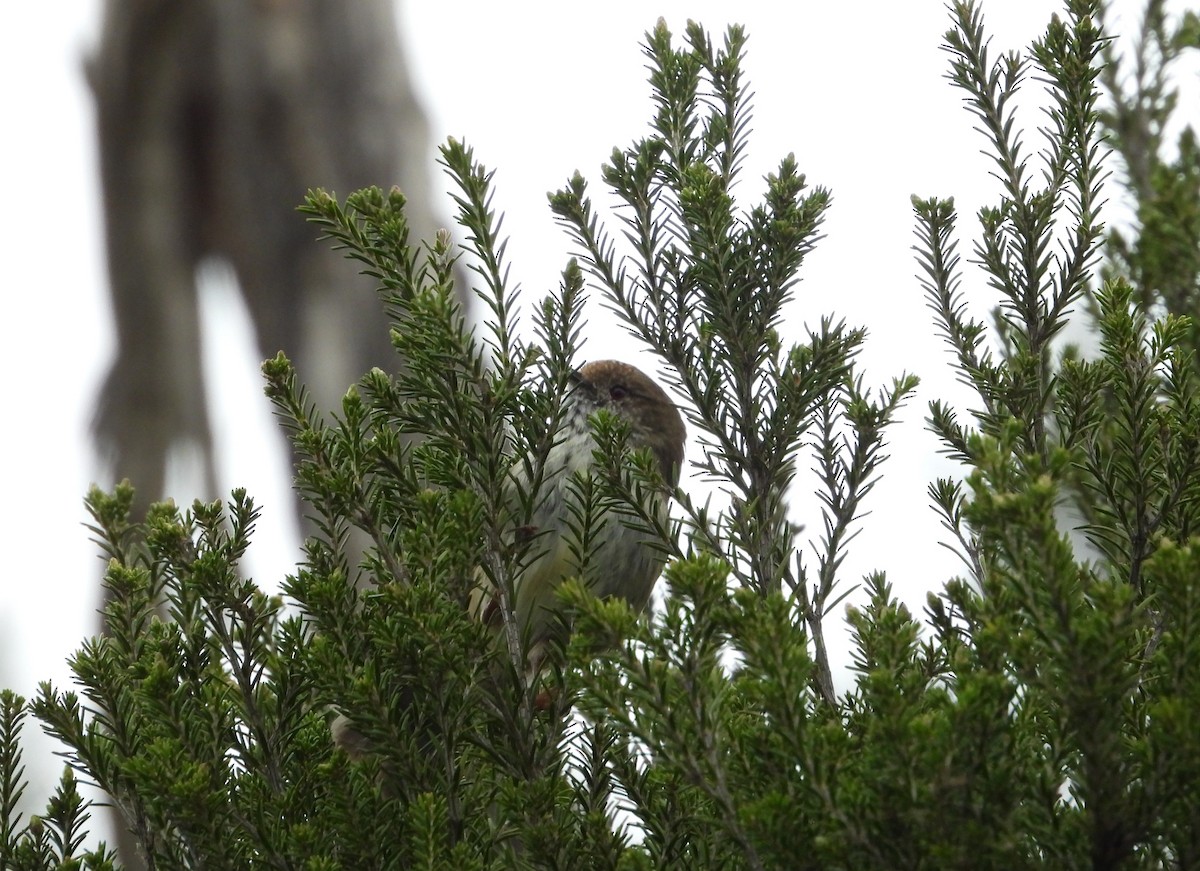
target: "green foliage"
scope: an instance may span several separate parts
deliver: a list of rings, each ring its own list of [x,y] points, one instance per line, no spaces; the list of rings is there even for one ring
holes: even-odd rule
[[[459,305],[450,237],[410,243],[403,195],[369,188],[340,202],[317,190],[303,210],[378,282],[401,366],[367,373],[326,421],[281,356],[264,364],[268,392],[298,448],[297,481],[319,528],[280,597],[267,596],[238,570],[258,514],[242,491],[227,504],[156,505],[144,520],[131,518],[132,488],[88,495],[97,540],[110,558],[104,636],[87,641],[72,660],[77,692],[44,686],[32,704],[0,694],[0,867],[113,867],[107,850],[80,852],[87,812],[74,776],[99,784],[125,816],[153,868],[1044,869],[1200,867],[1200,540],[1200,421],[1194,324],[1174,308],[1156,265],[1190,228],[1184,169],[1154,189],[1164,240],[1146,210],[1136,245],[1103,233],[1100,128],[1121,114],[1100,107],[1098,82],[1109,88],[1099,3],[1076,0],[1028,51],[991,58],[979,8],[955,2],[945,43],[951,73],[995,158],[1000,200],[982,211],[968,262],[998,298],[992,328],[970,314],[953,200],[914,198],[921,286],[972,402],[967,412],[934,400],[927,422],[964,474],[933,483],[929,495],[966,567],[913,616],[879,572],[863,579],[863,595],[850,610],[853,686],[838,695],[830,671],[825,622],[850,591],[840,569],[886,452],[885,433],[917,382],[907,374],[873,390],[855,364],[866,333],[827,317],[794,346],[782,336],[804,259],[815,243],[829,193],[808,187],[792,156],[781,160],[759,205],[741,206],[732,195],[748,142],[749,96],[740,71],[746,37],[733,27],[719,45],[693,23],[679,46],[661,22],[646,38],[655,113],[650,134],[613,154],[601,177],[621,205],[611,232],[578,174],[549,200],[578,250],[557,289],[535,307],[532,341],[521,337],[487,170],[457,141],[443,148],[485,327],[472,330]],[[575,477],[574,558],[583,571],[597,517],[617,507],[669,554],[664,600],[649,618],[570,581],[561,592],[574,628],[536,673],[527,668],[530,642],[508,620],[498,635],[473,617],[471,594],[485,578],[509,616],[520,571],[538,552],[534,526],[577,357],[586,280],[668,371],[693,433],[695,469],[729,500],[714,506],[676,487],[674,526],[645,511],[644,493],[663,484],[648,455],[628,455],[622,421],[598,415],[594,472]],[[23,785],[18,733],[28,710],[65,744],[68,769],[47,814],[23,824],[14,810]],[[1090,361],[1055,348],[1074,308],[1092,301],[1101,348]],[[1029,151],[1014,109],[1030,79],[1046,84],[1050,106],[1037,151]],[[789,515],[803,461],[815,469],[822,524],[809,542]],[[1148,30],[1179,51],[1195,43],[1195,16]],[[1109,280],[1091,285],[1106,240]],[[1065,528],[1064,507],[1084,518],[1079,530]]]
[[[1105,47],[1105,65],[1101,78],[1108,105],[1099,116],[1125,175],[1125,188],[1136,218],[1132,230],[1113,229],[1108,233],[1106,276],[1123,278],[1133,286],[1139,306],[1147,312],[1192,316],[1190,346],[1200,348],[1200,321],[1193,318],[1200,309],[1200,148],[1189,116],[1180,117],[1178,93],[1172,82],[1171,69],[1200,46],[1200,18],[1190,10],[1175,18],[1168,14],[1165,0],[1147,0],[1140,26],[1131,46],[1111,43]]]
[[[975,247],[975,261],[1002,296],[996,320],[1003,343],[999,355],[984,350],[985,329],[965,314],[952,202],[915,200],[926,296],[964,376],[982,403],[967,426],[943,403],[931,403],[930,424],[949,452],[972,468],[965,484],[942,479],[930,491],[971,572],[970,583],[952,583],[930,609],[936,625],[966,633],[1014,685],[1009,707],[1014,725],[1028,725],[1026,770],[1037,774],[1022,802],[1023,830],[1054,867],[1074,867],[1087,860],[1094,867],[1187,867],[1195,861],[1194,834],[1176,828],[1166,836],[1156,822],[1166,795],[1188,804],[1193,789],[1142,760],[1159,754],[1153,709],[1163,675],[1154,671],[1152,654],[1175,616],[1160,605],[1163,593],[1146,572],[1161,550],[1186,544],[1195,532],[1197,396],[1190,320],[1169,315],[1156,322],[1125,281],[1113,278],[1093,293],[1101,344],[1098,360],[1054,359],[1046,342],[1061,331],[1069,307],[1080,299],[1101,232],[1094,213],[1098,195],[1096,94],[1071,90],[1072,57],[1081,53],[1092,70],[1105,45],[1094,25],[1099,9],[1074,3],[1072,23],[1054,23],[1032,54],[1058,90],[1051,111],[1054,131],[1039,154],[1046,187],[1024,186],[1019,137],[1001,108],[1023,70],[1014,58],[992,87],[963,81],[983,71],[955,62],[956,83],[967,88],[992,141],[1005,190],[999,207],[980,211],[983,241]],[[1087,521],[1080,532],[1100,558],[1089,562],[1076,556],[1076,540],[1061,528],[1062,506],[1071,504]],[[952,52],[974,58],[984,47],[975,19],[963,18],[964,41],[949,40]],[[1037,209],[1049,200],[1071,216],[1065,228],[1044,221]]]
[[[19,741],[23,723],[28,713],[25,699],[4,689],[0,694],[0,867],[14,871],[41,871],[48,868],[102,871],[114,868],[115,855],[102,844],[95,850],[82,850],[90,817],[86,803],[77,790],[77,783],[70,768],[66,769],[44,815],[31,818],[22,826],[16,806],[24,790],[22,756]]]
[[[731,495],[731,509],[716,516],[681,492],[676,495],[687,517],[692,548],[722,555],[737,583],[765,595],[786,590],[818,639],[818,687],[828,702],[833,700],[833,685],[823,647],[822,619],[830,610],[844,545],[862,499],[870,489],[883,444],[882,432],[917,382],[903,375],[876,399],[850,366],[866,332],[825,319],[802,345],[785,347],[779,332],[805,255],[812,247],[830,194],[820,187],[806,194],[807,183],[790,154],[768,178],[764,203],[740,213],[732,196],[746,144],[749,98],[739,73],[745,33],[735,26],[718,48],[699,25],[689,24],[685,48],[673,49],[670,34],[661,22],[646,42],[657,111],[652,135],[612,154],[603,179],[626,209],[617,213],[634,253],[623,257],[595,212],[581,175],[551,197],[552,209],[578,245],[583,263],[629,329],[672,366],[675,386],[695,408],[692,418],[703,453],[697,469]],[[825,536],[814,585],[795,545],[800,529],[787,518],[787,506],[801,447],[812,445],[819,451]]]

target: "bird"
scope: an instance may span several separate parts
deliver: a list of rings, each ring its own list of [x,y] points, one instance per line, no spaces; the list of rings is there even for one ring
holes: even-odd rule
[[[572,545],[571,518],[577,515],[578,490],[570,484],[576,472],[585,473],[593,467],[596,446],[591,420],[602,408],[619,417],[628,427],[627,447],[632,451],[648,450],[667,488],[672,489],[678,484],[684,459],[686,428],[680,411],[660,385],[635,366],[614,359],[587,363],[571,373],[562,421],[545,465],[545,473],[529,525],[518,532],[530,539],[530,555],[513,580],[512,618],[528,652],[524,670],[529,677],[540,671],[547,643],[567,623],[556,591],[567,579],[578,576],[598,598],[620,597],[636,611],[645,611],[666,560],[663,548],[638,521],[634,508],[607,502],[592,531],[592,547],[582,568]],[[480,568],[468,607],[471,615],[493,631],[498,643],[507,635],[499,592]],[[330,726],[335,744],[357,760],[369,755],[374,749],[344,713],[337,714]],[[644,508],[665,524],[668,514],[668,492],[646,491]],[[520,481],[527,464],[514,461],[512,486],[525,486],[528,482]]]
[[[648,535],[632,507],[609,504],[594,527],[587,562],[581,567],[572,545],[571,518],[577,514],[578,493],[571,485],[573,474],[591,469],[596,446],[590,420],[602,408],[619,417],[628,427],[628,449],[648,449],[665,485],[673,489],[678,483],[684,458],[686,427],[678,408],[659,384],[637,367],[617,360],[592,361],[572,372],[563,420],[555,444],[547,458],[545,477],[530,526],[522,531],[532,539],[530,558],[514,579],[512,613],[518,630],[527,641],[531,668],[536,669],[544,647],[564,617],[556,592],[566,579],[576,576],[599,598],[620,597],[639,613],[648,606],[652,591],[666,561],[662,546]],[[499,632],[504,620],[497,590],[485,581],[475,588],[472,610],[485,624]],[[647,492],[645,497],[653,503],[643,506],[665,523],[668,509],[667,493]],[[514,475],[521,476],[525,466],[517,462]]]

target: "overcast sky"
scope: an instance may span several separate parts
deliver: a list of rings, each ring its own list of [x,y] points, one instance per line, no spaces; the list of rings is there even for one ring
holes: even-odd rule
[[[792,151],[809,181],[833,190],[823,240],[805,264],[794,313],[794,337],[830,313],[870,330],[861,363],[868,384],[885,385],[903,370],[919,374],[923,384],[891,435],[891,457],[845,572],[847,583],[874,569],[884,570],[908,604],[919,612],[926,594],[958,571],[924,491],[931,478],[951,472],[922,423],[929,400],[941,396],[964,402],[914,276],[912,194],[956,197],[963,234],[975,231],[971,215],[998,192],[961,94],[944,81],[948,55],[938,49],[949,19],[942,0],[839,2],[686,2],[662,0],[658,3],[417,3],[402,16],[406,42],[437,141],[453,134],[474,146],[478,158],[496,170],[495,206],[505,213],[512,275],[533,299],[554,285],[570,251],[544,200],[577,168],[599,188],[598,168],[613,148],[642,134],[651,110],[640,40],[660,13],[676,34],[690,17],[719,32],[734,15],[749,31],[747,70],[755,95],[753,132],[740,193],[743,204],[761,195],[761,177]],[[0,102],[5,130],[0,146],[8,205],[0,213],[0,280],[4,284],[0,370],[8,487],[0,508],[3,575],[0,581],[0,683],[30,695],[38,679],[66,680],[64,659],[93,627],[100,564],[83,528],[82,494],[99,473],[89,449],[86,424],[114,342],[107,308],[92,111],[81,73],[82,58],[95,39],[99,8],[97,0],[1,4]],[[247,486],[265,510],[250,566],[260,584],[274,590],[296,559],[294,532],[287,527],[286,469],[281,455],[264,457],[260,445],[280,445],[258,382],[257,360],[231,291],[211,281],[212,369],[225,404],[218,414],[218,438],[227,438],[232,417],[256,420],[263,438],[241,439],[223,467],[224,487]],[[997,0],[983,5],[995,49],[1026,47],[1061,3]],[[592,304],[585,355],[645,360],[601,306]],[[993,303],[977,274],[966,285],[980,316]],[[817,530],[811,497],[800,491],[797,514]],[[1117,11],[1131,21],[1141,3],[1121,0]],[[1036,121],[1037,91],[1029,88],[1030,120]],[[845,643],[838,641],[833,656],[845,663]]]

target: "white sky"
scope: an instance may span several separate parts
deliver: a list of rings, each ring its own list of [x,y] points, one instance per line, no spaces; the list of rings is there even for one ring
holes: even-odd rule
[[[504,212],[513,277],[533,299],[554,285],[569,253],[567,239],[552,221],[544,196],[579,168],[599,192],[598,167],[611,151],[641,134],[651,113],[640,39],[660,14],[676,34],[690,17],[717,33],[732,19],[749,29],[747,72],[755,94],[753,133],[740,196],[758,198],[761,177],[792,151],[810,182],[833,189],[823,240],[806,262],[794,312],[796,331],[830,313],[870,329],[862,364],[868,384],[885,385],[903,370],[918,373],[923,383],[891,435],[891,456],[844,574],[848,582],[883,568],[904,600],[919,613],[926,593],[959,571],[924,492],[931,478],[951,472],[922,423],[929,400],[941,396],[964,401],[914,275],[912,194],[956,197],[962,233],[974,232],[973,211],[996,196],[989,159],[957,92],[944,79],[948,57],[938,48],[949,21],[943,0],[863,0],[859,2],[723,2],[469,3],[413,3],[404,20],[413,65],[439,142],[450,134],[466,140],[496,173],[496,207]],[[0,683],[30,696],[39,679],[68,680],[63,660],[94,627],[100,565],[84,527],[83,494],[98,474],[86,434],[94,397],[113,346],[106,294],[92,111],[80,70],[98,22],[98,0],[0,4],[0,31],[8,35],[0,60],[1,159],[9,205],[0,212],[0,395],[9,486],[0,506]],[[223,469],[224,487],[247,486],[265,511],[249,568],[263,586],[275,588],[297,558],[287,518],[286,471],[282,457],[264,457],[262,446],[280,445],[258,382],[258,359],[226,289],[208,309],[222,335],[212,357],[226,405],[218,411],[218,438],[234,418],[260,420],[262,439],[241,439]],[[996,50],[1027,46],[1060,3],[1032,0],[990,0],[985,17]],[[593,304],[584,355],[637,358],[637,351],[603,308]],[[981,315],[992,302],[978,276],[967,278]],[[802,491],[799,512],[815,533],[818,517]],[[847,662],[844,638],[833,638],[835,663]],[[1116,7],[1131,21],[1141,3],[1121,0]],[[26,761],[34,771],[43,764],[32,745]]]

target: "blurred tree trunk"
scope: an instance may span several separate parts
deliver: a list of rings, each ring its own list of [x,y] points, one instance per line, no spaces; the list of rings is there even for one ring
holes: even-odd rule
[[[99,49],[90,69],[97,105],[110,283],[118,339],[116,358],[102,392],[95,422],[96,436],[118,477],[129,477],[147,500],[160,497],[167,451],[188,443],[211,455],[211,440],[202,382],[195,268],[205,257],[223,258],[234,268],[264,357],[285,350],[322,408],[332,408],[349,385],[372,366],[395,367],[380,303],[355,265],[316,241],[317,231],[294,211],[309,188],[322,187],[343,194],[370,184],[400,187],[409,199],[413,231],[427,238],[436,227],[430,192],[431,151],[427,123],[411,86],[391,0],[360,0],[350,5],[311,0],[191,0],[109,0]]]

